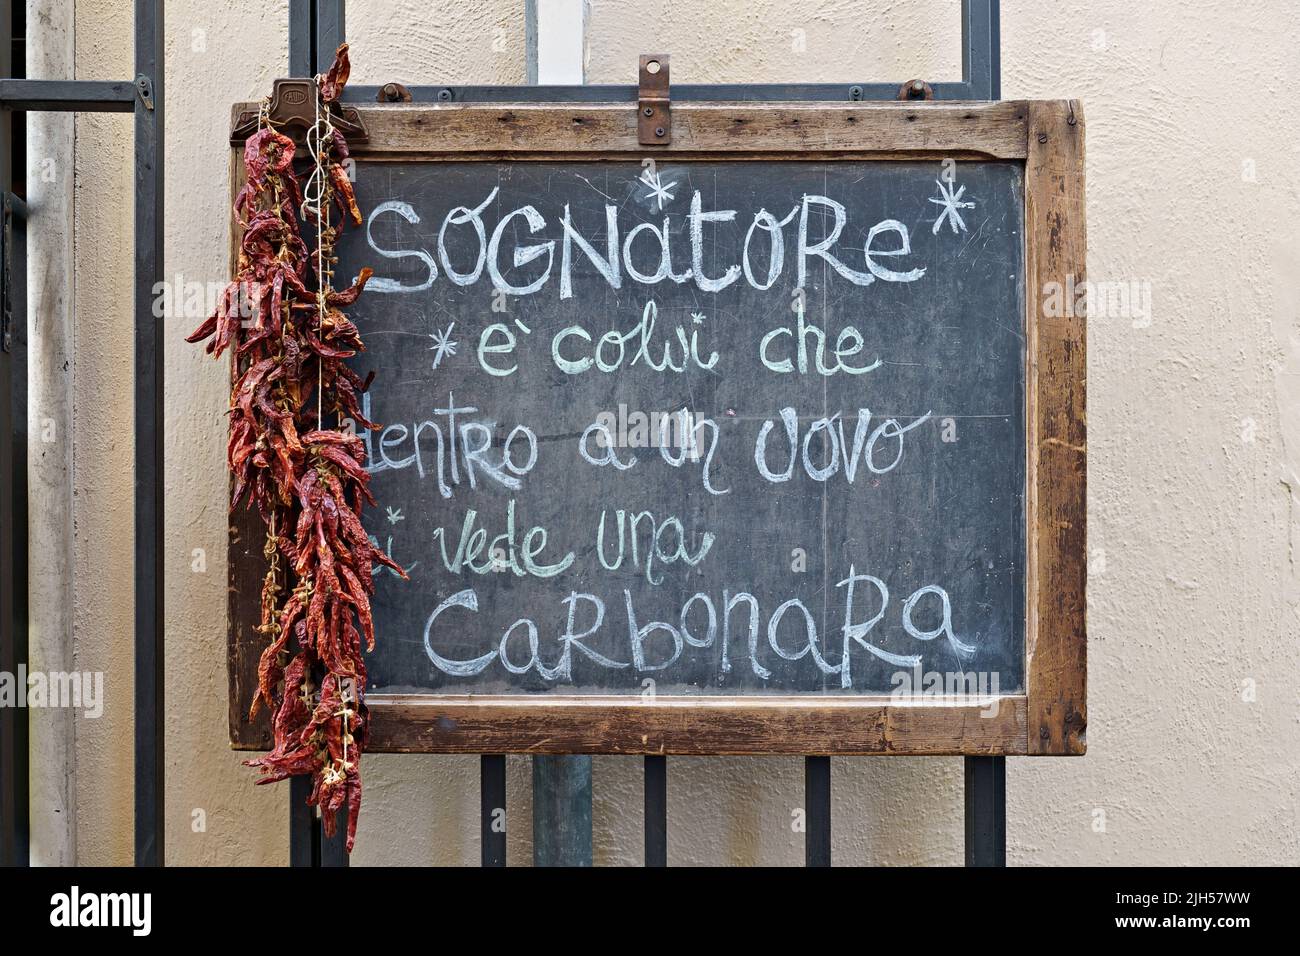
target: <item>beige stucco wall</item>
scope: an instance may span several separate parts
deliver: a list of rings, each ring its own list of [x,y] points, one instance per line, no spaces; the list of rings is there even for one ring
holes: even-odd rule
[[[1010,760],[1007,779],[1009,860],[1014,863],[1300,863],[1300,747],[1294,679],[1300,671],[1300,513],[1300,197],[1294,182],[1298,122],[1283,105],[1300,90],[1300,9],[1285,0],[1002,2],[1004,96],[1081,98],[1087,106],[1090,277],[1151,283],[1151,322],[1095,317],[1089,330],[1090,754],[1079,760]],[[105,716],[78,722],[78,851],[82,863],[129,863],[131,852],[130,286],[130,118],[77,118],[76,183],[75,546],[78,666],[108,672]],[[286,789],[257,789],[225,745],[224,368],[180,341],[195,320],[167,319],[168,863],[272,863],[286,860]],[[590,82],[630,82],[638,51],[670,50],[676,82],[956,78],[960,68],[956,2],[592,0],[587,47]],[[220,281],[226,265],[228,103],[258,97],[285,68],[285,2],[168,3],[166,272],[193,281]],[[789,823],[803,796],[800,760],[699,758],[670,760],[670,863],[799,864],[803,845]],[[347,17],[360,81],[522,82],[522,4],[352,0]],[[959,759],[843,760],[834,761],[835,854],[837,862],[957,864],[962,850],[962,769]],[[370,756],[357,864],[477,862],[478,780],[475,758]],[[596,759],[595,843],[597,863],[640,862],[641,778],[637,759]],[[129,6],[107,0],[77,2],[78,76],[104,78],[131,75]],[[528,763],[510,761],[511,860],[529,860]],[[206,830],[194,832],[193,811],[206,812]]]

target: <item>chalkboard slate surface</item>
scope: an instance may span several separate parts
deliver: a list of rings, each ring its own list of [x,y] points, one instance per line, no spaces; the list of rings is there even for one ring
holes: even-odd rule
[[[346,277],[368,266],[377,275],[352,312],[370,348],[354,365],[376,373],[368,414],[386,428],[369,436],[376,507],[365,524],[410,572],[410,582],[382,573],[373,603],[379,647],[368,659],[372,693],[882,694],[919,685],[930,672],[978,674],[980,693],[1024,692],[1024,167],[1012,162],[809,161],[660,163],[361,162],[355,184],[368,224],[344,238],[339,272]]]

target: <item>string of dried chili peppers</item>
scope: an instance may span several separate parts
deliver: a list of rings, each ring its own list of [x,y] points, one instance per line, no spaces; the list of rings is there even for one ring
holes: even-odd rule
[[[264,704],[272,711],[273,749],[248,763],[262,770],[261,784],[309,773],[314,781],[309,803],[320,807],[327,835],[333,835],[338,811],[348,809],[347,849],[352,850],[361,800],[360,760],[367,728],[366,671],[361,649],[374,650],[374,631],[370,608],[375,564],[403,571],[373,544],[359,520],[364,503],[371,503],[363,440],[336,424],[350,419],[358,427],[378,429],[360,413],[359,396],[369,386],[345,361],[364,348],[357,328],[341,311],[355,302],[371,273],[364,268],[354,285],[338,291],[333,286],[334,247],[346,221],[362,223],[345,167],[349,154],[345,138],[329,123],[330,105],[339,99],[350,72],[345,43],[327,74],[317,77],[317,121],[306,140],[314,165],[305,194],[294,171],[295,143],[270,124],[264,106],[259,130],[246,143],[243,159],[247,182],[235,200],[234,215],[243,232],[235,273],[216,310],[186,341],[209,340],[205,349],[215,356],[232,349],[235,379],[231,398],[228,464],[233,476],[231,510],[245,500],[258,509],[268,529],[259,631],[269,640],[259,663],[259,684],[249,716]],[[301,223],[314,227],[314,250],[303,239]],[[332,205],[342,214],[337,228],[331,223]],[[326,413],[334,413],[335,428],[325,427]]]

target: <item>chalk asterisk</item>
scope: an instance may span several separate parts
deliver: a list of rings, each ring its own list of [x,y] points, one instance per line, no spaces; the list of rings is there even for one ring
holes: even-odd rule
[[[400,521],[404,520],[404,516],[399,508],[387,507],[387,520],[394,525]]]
[[[665,201],[670,201],[675,197],[671,189],[676,186],[676,181],[664,184],[657,171],[646,169],[641,174],[640,181],[648,187],[647,199],[657,201],[659,209],[663,209]]]
[[[457,343],[451,339],[451,334],[455,324],[453,321],[446,329],[429,334],[429,338],[435,343],[429,348],[436,353],[433,359],[432,368],[437,369],[444,358],[448,356],[455,356]]]
[[[941,198],[930,198],[929,202],[942,206],[942,211],[933,224],[932,233],[937,234],[946,218],[953,233],[965,232],[967,228],[958,210],[974,208],[974,201],[961,201],[965,188],[964,184],[954,192],[952,185],[936,180],[941,192]]]

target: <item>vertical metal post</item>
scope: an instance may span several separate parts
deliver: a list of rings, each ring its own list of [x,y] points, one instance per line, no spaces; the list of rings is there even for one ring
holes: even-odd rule
[[[506,759],[504,755],[481,755],[480,760],[480,800],[481,864],[485,867],[504,867],[506,863],[507,837],[506,800]]]
[[[1004,866],[1006,856],[1005,809],[1005,757],[968,757],[964,760],[966,865],[971,866]],[[1000,0],[963,0],[962,21],[963,58],[963,78],[970,84],[972,99],[996,100],[1000,98]]]
[[[589,755],[533,757],[533,837],[534,865],[541,867],[588,867],[592,865],[592,761]]]
[[[289,60],[288,67],[290,76],[297,77],[314,75],[315,0],[289,0],[289,23],[288,30]]]
[[[311,789],[311,778],[305,775],[290,777],[289,786],[290,825],[289,830],[290,856],[290,866],[309,868],[319,865],[319,829],[314,808],[307,804]]]
[[[164,780],[165,704],[164,700],[163,499],[163,325],[154,315],[155,285],[163,275],[163,76],[164,0],[135,0],[135,216],[134,220],[135,398],[134,421],[135,451],[134,544],[135,580],[135,859],[137,866],[159,866],[164,864]]]
[[[338,812],[335,822],[335,834],[331,837],[325,836],[322,826],[319,838],[319,867],[341,867],[345,868],[349,866],[349,855],[346,848],[347,810],[346,806]]]
[[[0,671],[14,676],[16,693],[26,693],[19,675],[27,660],[27,369],[28,353],[24,217],[16,213],[21,203],[13,194],[16,149],[15,126],[26,123],[24,114],[0,110],[0,311],[0,479]],[[29,860],[29,813],[27,708],[20,706],[0,706],[0,866],[26,866]],[[13,5],[6,0],[0,7],[0,76],[14,76]]]
[[[15,522],[17,463],[14,458],[17,445],[15,394],[15,367],[22,353],[15,350],[12,326],[10,251],[5,233],[0,232],[0,310],[0,415],[0,673],[17,674],[17,625],[15,601],[18,584],[15,565],[17,541]],[[16,864],[18,776],[17,770],[16,723],[27,712],[19,707],[0,706],[0,865],[10,866]],[[0,194],[8,191],[11,178],[12,113],[0,110]],[[0,7],[0,73],[10,77],[12,66],[11,2],[5,1]]]
[[[831,863],[831,768],[829,756],[806,756],[805,761],[805,862],[807,867],[829,867]]]
[[[345,21],[345,0],[315,0],[315,15],[314,74],[324,73],[332,63],[336,48],[346,40]],[[335,836],[330,838],[320,833],[320,867],[347,867],[349,863],[345,837],[346,823],[346,807],[338,816]]]
[[[962,0],[962,33],[963,81],[970,85],[970,98],[977,100],[1000,100],[1000,0]]]
[[[592,773],[590,756],[534,756],[533,762],[533,832],[535,865],[592,865]],[[581,43],[543,41],[570,38],[574,30],[580,34],[585,30],[584,5],[569,0],[529,4],[525,8],[526,23],[531,22],[533,28],[527,32],[530,83],[583,82],[582,73]]]
[[[322,859],[322,841],[321,824],[315,809],[307,804],[312,788],[312,780],[306,776],[296,776],[289,779],[289,829],[290,863],[291,867],[320,867]],[[312,76],[316,71],[316,0],[290,0],[288,14],[289,75],[294,76]]]
[[[971,867],[1002,867],[1006,865],[1005,762],[1005,757],[966,757],[965,762],[965,864]]]
[[[644,866],[649,867],[667,867],[667,775],[666,756],[652,755],[644,757]]]
[[[332,63],[336,48],[346,40],[345,19],[345,0],[316,0],[315,5],[316,9],[315,34],[316,40],[315,73],[324,73]]]

